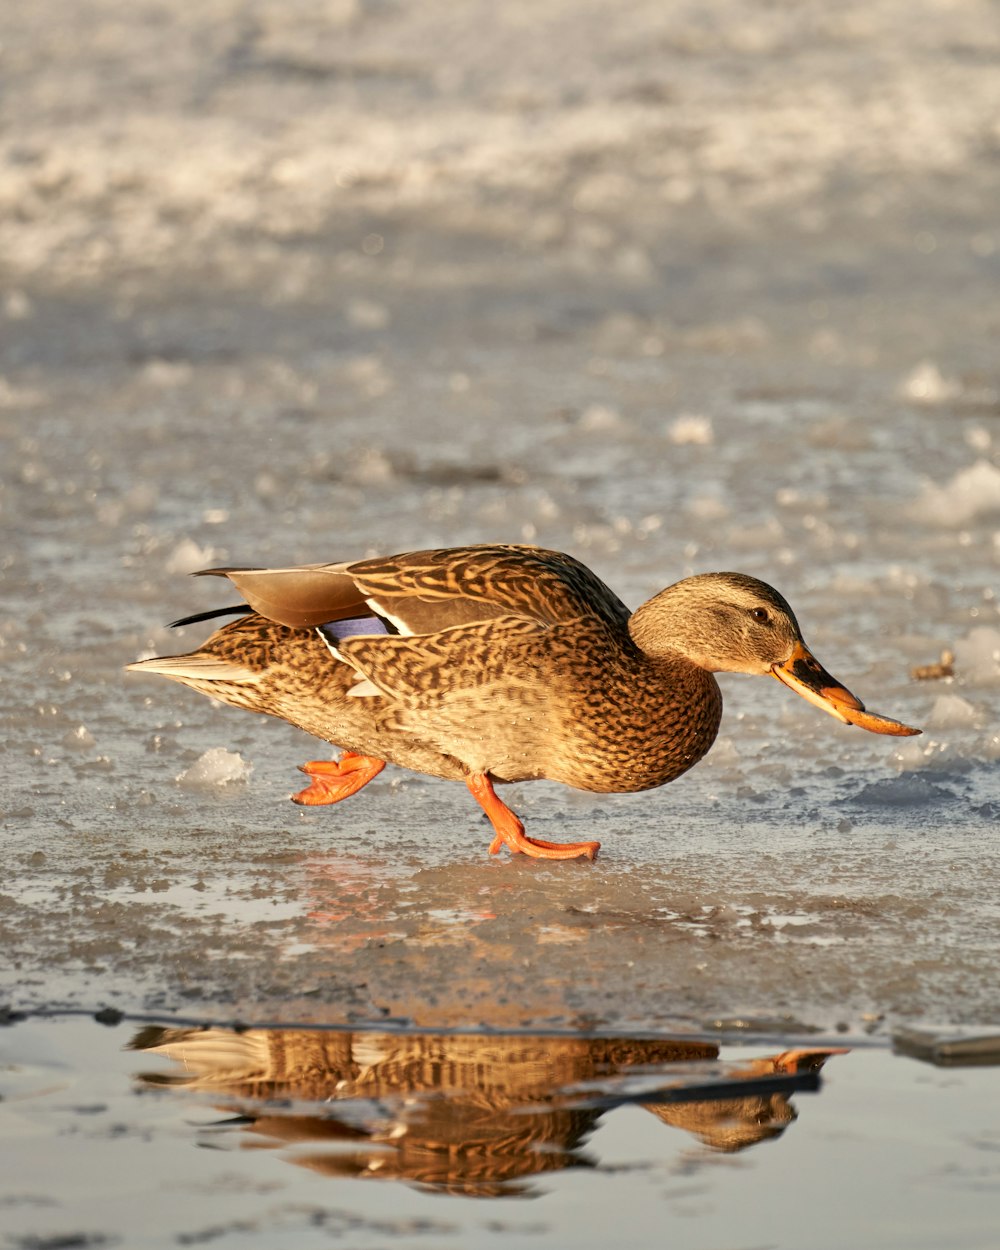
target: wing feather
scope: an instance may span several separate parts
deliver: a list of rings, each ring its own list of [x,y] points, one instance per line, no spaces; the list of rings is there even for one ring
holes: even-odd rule
[[[270,569],[230,569],[224,568],[203,570],[201,575],[216,575],[229,577],[254,611],[270,620],[295,628],[314,626],[337,620],[368,615],[369,611],[365,596],[358,589],[345,564],[329,564]]]
[[[512,645],[548,632],[546,627],[522,617],[509,616],[483,623],[449,628],[431,635],[415,636],[394,635],[353,637],[338,643],[337,656],[355,669],[362,679],[351,693],[364,697],[379,693],[414,708],[427,708],[459,691],[488,685],[495,680],[499,656]]]
[[[413,552],[347,563],[320,564],[274,569],[219,568],[203,572],[229,577],[256,613],[296,629],[376,613],[389,621],[403,634],[426,636],[444,630],[518,616],[545,627],[580,618],[595,618],[620,629],[626,626],[630,610],[582,563],[561,553],[519,545],[484,545]]]
[[[348,566],[349,573],[372,604],[382,604],[385,611],[410,627],[408,632],[420,633],[512,615],[523,616],[546,626],[584,617],[596,617],[615,626],[625,626],[630,611],[596,575],[573,557],[539,548],[510,545],[487,545],[424,551],[357,562]]]

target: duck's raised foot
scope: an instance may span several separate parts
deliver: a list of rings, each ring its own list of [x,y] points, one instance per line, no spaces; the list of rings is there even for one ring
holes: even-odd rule
[[[332,804],[347,798],[358,791],[382,771],[386,765],[384,760],[347,751],[338,760],[314,761],[299,766],[300,770],[312,778],[309,787],[291,796],[294,803],[308,806]]]
[[[486,813],[495,831],[495,836],[489,847],[489,854],[497,854],[505,844],[513,853],[523,853],[533,858],[550,859],[569,859],[583,856],[592,861],[596,858],[600,846],[600,842],[554,843],[530,838],[525,835],[523,823],[496,795],[489,777],[484,774],[475,774],[466,778],[466,783],[473,796]]]

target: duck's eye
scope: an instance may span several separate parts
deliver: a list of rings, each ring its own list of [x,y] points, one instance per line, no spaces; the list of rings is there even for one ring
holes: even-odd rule
[[[767,609],[762,607],[752,608],[750,614],[755,621],[764,624],[770,623],[770,615]]]

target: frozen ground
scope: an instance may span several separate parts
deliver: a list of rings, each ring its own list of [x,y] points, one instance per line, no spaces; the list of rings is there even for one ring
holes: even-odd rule
[[[670,1026],[880,1031],[908,1021],[996,1025],[1000,806],[1000,359],[1000,35],[991,3],[586,3],[209,2],[198,6],[41,1],[0,16],[0,427],[3,433],[3,862],[0,910],[1,992],[14,1006],[102,1005],[216,1019],[335,1022],[405,1018],[423,1025]],[[195,644],[201,632],[170,635],[161,623],[219,602],[219,589],[182,576],[205,563],[290,563],[468,541],[522,538],[573,551],[633,603],[691,571],[736,568],[773,581],[793,603],[818,657],[874,709],[927,728],[901,744],[837,724],[770,682],[729,678],[723,735],[707,762],[668,789],[633,798],[594,798],[538,783],[513,797],[536,837],[600,837],[597,865],[488,861],[485,825],[462,788],[390,771],[348,805],[309,813],[287,803],[296,765],[318,753],[304,735],[120,670],[137,655]],[[954,649],[954,679],[916,683],[908,673]]]

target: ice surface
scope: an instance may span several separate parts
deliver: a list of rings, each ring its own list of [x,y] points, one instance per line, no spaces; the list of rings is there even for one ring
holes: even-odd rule
[[[181,772],[176,778],[177,782],[187,787],[202,787],[225,786],[235,782],[246,782],[252,770],[252,765],[244,761],[238,752],[231,752],[223,747],[213,747],[204,752],[193,765]]]

